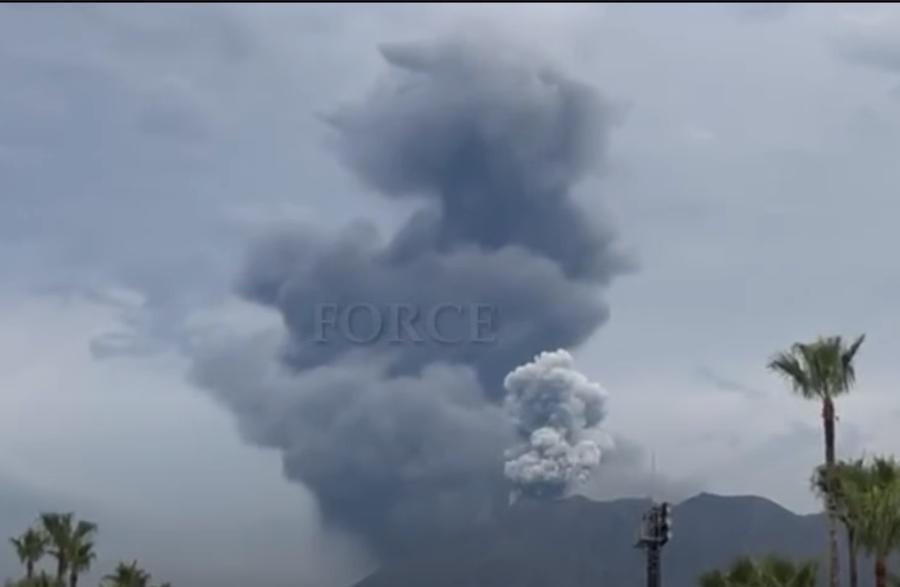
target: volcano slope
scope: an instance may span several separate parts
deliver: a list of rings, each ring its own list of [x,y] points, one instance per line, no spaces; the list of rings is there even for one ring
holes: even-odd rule
[[[650,505],[649,500],[629,499],[607,502],[593,502],[581,496],[554,502],[519,502],[495,521],[423,555],[386,565],[360,582],[354,587],[621,587],[639,585],[644,581],[644,557],[634,546],[639,520]],[[798,515],[764,498],[753,496],[721,496],[701,494],[675,506],[673,510],[674,538],[664,549],[662,567],[665,587],[693,587],[699,574],[708,569],[723,566],[740,554],[761,555],[774,552],[798,558],[817,558],[824,561],[825,520],[822,515]],[[870,566],[861,560],[861,587],[871,587]]]

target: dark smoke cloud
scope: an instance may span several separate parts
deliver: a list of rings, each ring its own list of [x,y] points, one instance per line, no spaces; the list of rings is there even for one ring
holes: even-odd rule
[[[234,411],[249,440],[282,451],[285,475],[312,488],[328,521],[362,537],[379,556],[400,556],[490,517],[509,489],[503,477],[503,451],[516,442],[514,426],[500,409],[504,375],[548,349],[576,347],[607,319],[607,309],[598,292],[629,267],[610,228],[576,204],[569,190],[603,160],[612,113],[603,98],[590,86],[569,79],[551,67],[518,59],[504,48],[476,39],[457,39],[432,45],[390,45],[380,50],[392,70],[385,83],[361,102],[325,117],[333,129],[335,153],[366,189],[388,198],[406,198],[419,207],[406,224],[386,242],[364,222],[337,236],[304,231],[273,236],[252,253],[240,286],[245,298],[279,311],[288,332],[281,349],[255,340],[209,351],[197,359],[196,378]],[[497,308],[498,328],[496,344],[391,344],[379,341],[363,347],[336,338],[320,345],[311,342],[315,304],[413,304],[424,309],[445,303],[489,304]]]

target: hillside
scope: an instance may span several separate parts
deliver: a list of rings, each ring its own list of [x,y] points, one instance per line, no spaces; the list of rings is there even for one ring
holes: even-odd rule
[[[387,565],[361,581],[355,587],[566,587],[631,586],[643,584],[644,562],[642,553],[633,547],[641,515],[650,506],[649,501],[632,499],[609,502],[596,502],[577,497],[553,503],[520,503],[510,509],[502,519],[438,550],[410,560]],[[693,587],[697,576],[706,569],[723,565],[739,554],[759,555],[774,551],[797,557],[819,557],[825,550],[825,521],[822,515],[798,515],[764,498],[749,496],[726,497],[702,493],[674,507],[674,537],[663,553],[663,574],[665,587]],[[863,571],[861,587],[871,586],[869,573]]]

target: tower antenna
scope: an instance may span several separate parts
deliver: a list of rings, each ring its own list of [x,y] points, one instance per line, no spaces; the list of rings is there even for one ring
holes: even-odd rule
[[[656,458],[655,451],[651,451],[651,476],[649,487],[651,506],[648,512],[644,514],[640,526],[638,540],[635,546],[644,552],[646,559],[646,587],[662,587],[661,561],[663,548],[671,538],[672,521],[671,517],[672,509],[671,504],[664,502],[659,503],[655,502],[656,494]]]

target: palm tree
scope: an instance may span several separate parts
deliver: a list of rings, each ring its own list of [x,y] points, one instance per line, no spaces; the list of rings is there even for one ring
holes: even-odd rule
[[[79,551],[86,544],[91,543],[97,528],[96,524],[86,521],[75,521],[73,513],[41,513],[40,521],[47,536],[51,547],[48,553],[55,558],[57,563],[56,580],[62,583],[68,578],[73,587],[77,581],[78,573],[84,570],[73,570],[72,565],[74,558],[78,557]],[[87,563],[88,567],[94,556],[91,555]],[[73,579],[73,572],[75,583],[71,583]]]
[[[858,573],[858,567],[859,547],[857,539],[858,527],[860,522],[857,518],[857,513],[848,501],[848,492],[858,491],[868,483],[868,476],[863,458],[850,461],[838,461],[834,466],[834,478],[833,483],[829,484],[826,465],[821,465],[816,468],[812,480],[812,487],[814,492],[827,503],[828,491],[832,491],[836,510],[835,514],[840,523],[844,526],[847,544],[849,581],[850,587],[858,587],[859,582]],[[829,485],[834,485],[830,490]]]
[[[68,587],[77,587],[79,575],[89,571],[96,557],[93,540],[88,536],[81,536],[76,532],[74,541],[70,546]]]
[[[66,575],[68,568],[67,550],[66,546],[72,531],[72,525],[74,514],[70,513],[55,513],[48,512],[41,513],[39,517],[40,523],[46,536],[50,547],[49,554],[56,559],[57,565],[56,580],[62,582]]]
[[[7,581],[4,585],[4,587],[63,587],[63,584],[57,581],[55,577],[43,571],[35,574],[31,579],[24,579],[17,581]]]
[[[857,537],[860,550],[874,558],[875,587],[888,587],[887,558],[900,542],[900,464],[892,458],[874,458],[866,467],[868,481],[865,485],[847,487],[846,492],[848,505],[858,520]]]
[[[121,561],[112,572],[104,577],[104,583],[109,587],[149,587],[151,575],[138,566],[137,560],[127,564]]]
[[[776,554],[771,554],[756,562],[747,555],[736,558],[725,570],[715,570],[709,571],[700,576],[698,580],[698,587],[815,587],[818,573],[818,564],[815,560],[803,561],[797,563]]]
[[[760,583],[759,578],[759,570],[753,560],[748,556],[740,556],[733,561],[724,571],[717,569],[711,570],[704,573],[697,579],[698,587],[759,587]]]
[[[847,346],[841,336],[820,338],[810,343],[795,343],[789,351],[777,353],[768,364],[768,368],[784,377],[790,384],[794,392],[805,399],[821,401],[825,446],[826,482],[830,485],[833,481],[833,472],[835,461],[835,416],[834,399],[850,391],[855,381],[854,359],[865,338],[864,334]],[[839,587],[839,564],[835,491],[827,491],[826,505],[829,521],[829,587]]]
[[[47,543],[47,538],[42,532],[35,528],[29,528],[19,537],[9,539],[15,549],[17,555],[21,562],[26,568],[26,580],[31,581],[34,577],[34,573],[35,565],[39,563],[46,553]]]
[[[757,572],[760,582],[760,587],[815,587],[819,569],[818,562],[814,560],[801,561],[796,563],[786,558],[774,554],[764,557],[757,565]]]

